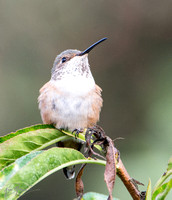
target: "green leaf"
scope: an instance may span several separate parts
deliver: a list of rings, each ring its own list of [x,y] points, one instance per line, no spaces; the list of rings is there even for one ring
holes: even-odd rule
[[[172,188],[172,179],[170,179],[170,181],[164,184],[160,187],[153,193],[152,200],[156,200],[154,199],[159,200],[164,200],[167,195]]]
[[[146,193],[146,199],[144,200],[151,200],[151,180],[149,178],[149,181]]]
[[[172,174],[172,157],[171,157],[168,163],[167,171],[162,175],[155,185],[154,190],[153,188],[153,193],[152,198],[153,200],[157,199],[155,200],[161,200],[165,199],[165,198],[169,192],[172,188],[172,179],[171,179],[166,183],[164,183],[167,178],[169,178]]]
[[[18,130],[15,132],[11,132],[11,133],[4,136],[1,136],[0,139],[0,143],[2,143],[10,139],[11,138],[12,138],[20,134],[25,133],[36,130],[41,129],[50,128],[54,128],[54,126],[48,124],[42,125],[43,124],[39,124],[37,125],[36,125],[28,127]]]
[[[101,194],[93,192],[87,192],[89,193],[85,193],[83,196],[82,200],[107,200],[108,196]],[[118,200],[120,199],[114,198],[112,199],[114,200]]]
[[[32,159],[36,156],[42,152],[40,151],[36,151],[38,152],[34,152],[22,157],[18,159],[12,164],[6,167],[2,170],[0,172],[0,189],[4,186],[7,181],[16,173],[24,166]]]
[[[5,136],[1,137],[0,138],[0,170],[6,166],[7,166],[12,163],[17,159],[33,151],[37,151],[43,149],[48,146],[62,140],[69,139],[70,137],[60,131],[56,129],[51,125],[36,125],[27,128],[21,129],[15,132],[16,133],[11,133]]]
[[[164,183],[166,179],[172,175],[172,157],[171,157],[168,163],[167,171],[162,175],[155,185],[153,191],[154,194],[158,188]]]
[[[12,164],[5,168],[1,171],[2,187],[0,191],[0,200],[6,199],[13,200],[18,198],[24,193],[36,184],[51,174],[65,167],[72,165],[84,163],[92,163],[101,165],[105,165],[107,163],[104,161],[85,158],[83,154],[73,149],[67,148],[59,148],[55,147],[48,150],[39,152],[34,152],[24,156],[16,161]],[[6,174],[8,178],[3,178]]]

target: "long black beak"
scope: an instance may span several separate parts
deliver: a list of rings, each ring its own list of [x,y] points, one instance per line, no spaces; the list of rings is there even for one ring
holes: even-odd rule
[[[107,39],[108,38],[104,38],[100,39],[100,40],[93,44],[85,50],[82,52],[77,55],[79,56],[83,56],[83,55],[88,53],[96,46]]]

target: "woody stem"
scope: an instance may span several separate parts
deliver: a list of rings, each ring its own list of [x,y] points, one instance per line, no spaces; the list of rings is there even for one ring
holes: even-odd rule
[[[119,161],[116,167],[117,167],[117,174],[122,181],[126,187],[131,196],[132,196],[133,200],[140,200],[140,193],[136,187],[132,182],[131,180],[132,180],[124,166],[121,159],[119,159]]]

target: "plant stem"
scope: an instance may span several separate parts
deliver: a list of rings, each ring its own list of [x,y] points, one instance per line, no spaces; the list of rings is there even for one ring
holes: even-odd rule
[[[126,187],[131,196],[132,196],[133,200],[140,200],[140,193],[136,187],[132,182],[132,180],[124,166],[121,159],[119,159],[119,163],[118,161],[116,168],[117,166],[117,174],[122,181]]]

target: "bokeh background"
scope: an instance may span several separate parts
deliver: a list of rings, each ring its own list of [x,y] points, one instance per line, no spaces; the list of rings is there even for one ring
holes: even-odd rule
[[[120,137],[126,138],[123,140],[116,140],[115,145],[120,150],[122,159],[130,175],[134,178],[144,183],[145,187],[141,186],[139,190],[145,190],[150,176],[153,185],[165,170],[172,151],[172,0],[147,1],[143,0],[122,0],[118,1],[104,0],[85,1],[79,0],[53,0],[49,1],[43,0],[10,0],[6,1],[0,0],[0,134],[4,135],[12,131],[41,122],[37,101],[39,88],[50,79],[50,72],[55,56],[64,50],[70,48],[82,50],[103,37],[108,37],[108,40],[97,47],[89,55],[89,60],[92,72],[97,84],[103,89],[104,106],[101,115],[101,119],[99,123],[104,129],[108,135],[114,139]],[[38,184],[22,197],[20,199],[24,200],[31,199],[47,199],[51,200],[60,199],[71,199],[75,198],[74,181],[67,181],[61,171],[52,175]],[[92,191],[107,194],[107,189],[103,177],[104,167],[89,165],[85,170],[83,178],[85,185],[85,192]],[[124,200],[132,199],[121,182],[117,177],[114,192],[114,196]],[[172,199],[171,193],[167,199]]]

